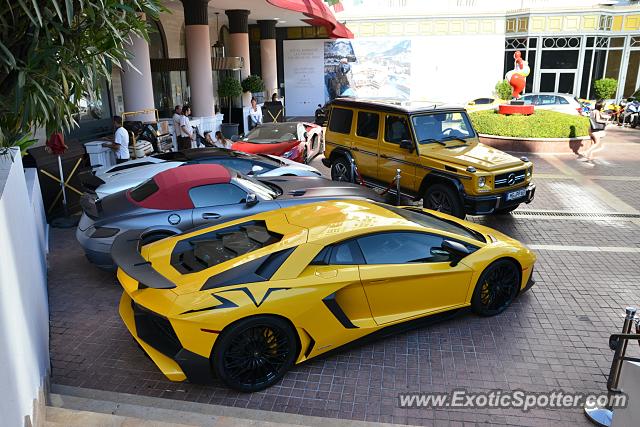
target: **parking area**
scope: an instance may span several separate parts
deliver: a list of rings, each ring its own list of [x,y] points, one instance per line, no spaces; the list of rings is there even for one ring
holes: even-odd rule
[[[409,392],[448,392],[461,387],[473,392],[497,390],[553,391],[596,393],[604,392],[612,354],[608,347],[608,336],[621,328],[625,305],[640,304],[640,167],[640,130],[616,129],[609,131],[603,158],[591,167],[568,155],[531,156],[536,167],[534,179],[538,187],[534,202],[515,211],[513,215],[468,218],[504,232],[532,247],[539,254],[534,275],[537,284],[500,316],[485,318],[467,314],[315,360],[293,369],[279,384],[259,393],[243,394],[229,390],[218,382],[208,386],[169,382],[135,344],[117,314],[121,290],[113,274],[101,271],[87,262],[72,230],[51,229],[48,282],[50,299],[52,382],[58,384],[208,403],[335,418],[422,425],[589,425],[580,409],[533,409],[525,414],[516,409],[407,409],[399,407],[397,394]],[[640,354],[638,347],[631,343],[630,354]],[[313,165],[326,171],[317,158]]]

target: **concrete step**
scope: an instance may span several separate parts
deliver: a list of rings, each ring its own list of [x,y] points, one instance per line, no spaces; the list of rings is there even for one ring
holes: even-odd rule
[[[339,427],[399,426],[397,425],[309,416],[278,412],[240,408],[145,396],[74,387],[52,384],[47,410],[55,414],[55,408],[127,418],[130,423],[144,421],[164,424],[131,424],[127,423],[115,424],[86,424],[78,423],[68,425],[74,427],[81,425],[106,427],[159,426],[174,425],[187,426],[244,427],[260,426],[271,427],[290,427],[299,426],[322,427],[332,426]],[[58,422],[58,419],[50,418],[47,411],[47,421]]]
[[[187,424],[145,419],[93,412],[75,410],[49,406],[46,409],[46,420],[45,425],[48,427],[59,427],[63,426],[70,427],[194,427],[194,424]]]

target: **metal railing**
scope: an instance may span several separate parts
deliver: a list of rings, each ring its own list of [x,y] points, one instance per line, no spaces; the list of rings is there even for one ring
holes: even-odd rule
[[[627,307],[623,325],[621,333],[611,335],[609,339],[609,347],[614,350],[614,354],[607,382],[607,388],[609,396],[623,391],[619,389],[619,384],[623,363],[625,361],[640,362],[640,358],[626,356],[627,345],[630,340],[637,340],[640,345],[640,318],[636,317],[637,307]],[[586,417],[598,426],[610,426],[613,418],[613,408],[609,406],[602,408],[584,408]],[[636,334],[631,333],[634,323]],[[610,397],[609,402],[614,401]]]

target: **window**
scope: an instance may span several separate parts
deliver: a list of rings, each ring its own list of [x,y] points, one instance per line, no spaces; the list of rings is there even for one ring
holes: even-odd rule
[[[560,50],[542,50],[540,69],[578,69],[578,63],[579,51],[577,50],[564,49]]]
[[[351,126],[353,115],[353,111],[348,109],[338,108],[334,107],[331,112],[329,124],[329,130],[333,132],[341,133],[345,134],[349,134],[351,130]]]
[[[379,118],[379,114],[375,113],[367,112],[358,112],[357,123],[357,128],[356,135],[367,138],[376,139],[378,138]]]
[[[406,119],[402,117],[398,116],[387,116],[385,120],[385,141],[398,144],[403,140],[411,140],[411,138],[407,124]]]
[[[129,195],[134,201],[139,202],[144,200],[159,190],[160,189],[152,177],[151,179],[147,180],[131,190],[130,189]]]
[[[451,113],[442,113],[418,115],[412,117],[413,126],[420,144],[434,143],[454,139],[464,139],[473,136],[473,131],[466,114],[459,112],[453,112]]]
[[[565,98],[558,96],[556,98],[556,103],[559,104],[567,104],[569,103]]]
[[[270,124],[264,124],[255,128],[248,134],[244,140],[254,143],[277,143],[294,140],[298,139],[298,122],[284,122],[286,123]]]
[[[428,234],[409,232],[390,232],[388,233],[382,233],[361,237],[357,239],[359,245],[362,251],[366,264],[396,264],[417,263],[440,262],[448,261],[448,257],[437,254],[432,254],[432,249],[436,249],[441,247],[443,241],[443,237]]]
[[[355,240],[351,240],[325,247],[314,259],[310,264],[313,265],[356,265],[365,263],[359,246]]]
[[[189,195],[193,203],[195,208],[203,207],[235,204],[243,202],[246,197],[246,192],[232,184],[214,184],[212,185],[206,185],[193,188],[189,191]]]
[[[539,95],[537,101],[534,105],[552,105],[556,103],[556,96],[552,95]]]
[[[252,172],[253,162],[247,159],[227,158],[219,158],[215,159],[208,159],[200,161],[197,163],[212,164],[219,164],[228,168],[233,169],[243,174],[247,175]],[[263,173],[271,169],[261,165],[263,168]]]

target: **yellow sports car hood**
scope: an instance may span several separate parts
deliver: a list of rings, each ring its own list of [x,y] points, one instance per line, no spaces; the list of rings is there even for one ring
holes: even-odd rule
[[[433,158],[446,162],[468,166],[472,166],[479,170],[492,171],[519,166],[525,164],[521,160],[511,155],[485,145],[481,143],[471,143],[458,146],[452,145],[457,143],[457,141],[451,141],[452,148],[443,146],[425,152],[424,155]]]

